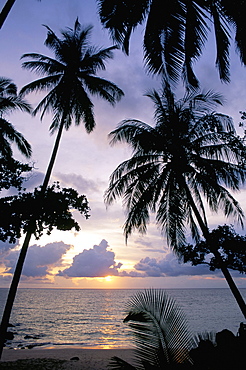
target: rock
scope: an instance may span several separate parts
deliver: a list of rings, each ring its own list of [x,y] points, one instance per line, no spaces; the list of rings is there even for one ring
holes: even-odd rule
[[[38,336],[33,335],[35,336],[31,335],[26,335],[25,334],[24,339],[38,339],[41,338],[37,335]]]
[[[14,338],[14,333],[12,332],[6,332],[6,334],[5,339],[8,340],[13,340]]]
[[[76,356],[69,359],[72,361],[79,361],[80,360],[78,356],[77,358]]]

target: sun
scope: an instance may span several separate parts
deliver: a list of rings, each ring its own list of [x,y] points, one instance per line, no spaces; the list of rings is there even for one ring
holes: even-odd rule
[[[112,276],[107,276],[104,278],[106,282],[111,282],[112,280]]]

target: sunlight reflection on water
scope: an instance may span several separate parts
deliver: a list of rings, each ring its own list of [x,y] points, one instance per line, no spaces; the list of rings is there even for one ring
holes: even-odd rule
[[[19,289],[12,313],[11,322],[15,327],[10,330],[17,333],[11,345],[15,347],[31,345],[76,345],[93,348],[114,348],[118,347],[127,348],[132,347],[132,338],[127,325],[123,324],[123,320],[126,315],[125,308],[129,298],[138,290],[85,290],[53,289]],[[235,301],[228,289],[173,289],[167,291],[183,309],[187,317],[191,330],[195,332],[210,331],[219,331],[226,328],[236,333],[240,322],[243,318]],[[6,299],[7,289],[0,289],[0,314]],[[246,289],[242,289],[242,293],[246,298]]]

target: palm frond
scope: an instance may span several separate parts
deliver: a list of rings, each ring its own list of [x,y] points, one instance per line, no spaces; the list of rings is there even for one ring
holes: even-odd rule
[[[20,91],[20,95],[21,97],[33,92],[44,91],[48,91],[52,88],[55,88],[57,84],[61,80],[62,76],[63,75],[51,75],[53,76],[49,76],[41,78],[30,83],[24,86]],[[35,110],[37,110],[36,107]]]
[[[14,143],[16,144],[20,152],[28,158],[30,158],[32,152],[31,147],[31,146],[21,133],[17,131],[11,123],[2,118],[0,118],[0,151],[3,155],[12,156],[12,151],[9,142]]]
[[[1,97],[12,96],[10,95],[15,96],[17,95],[17,86],[13,83],[11,79],[4,77],[0,76],[0,95]]]
[[[130,144],[133,149],[135,153],[143,148],[145,148],[147,152],[148,143],[151,141],[150,140],[151,133],[154,131],[151,126],[141,121],[137,120],[125,120],[121,121],[115,130],[114,130],[108,135],[110,139],[110,145],[114,145],[118,142],[124,142]],[[153,144],[155,142],[153,139]],[[151,145],[148,147],[151,148]]]
[[[229,54],[230,40],[230,36],[228,24],[227,19],[223,15],[219,6],[214,2],[211,6],[210,11],[212,15],[213,19],[215,33],[217,52],[216,61],[216,65],[218,69],[221,80],[225,82],[230,82],[230,72],[229,68],[230,64]]]
[[[28,84],[21,89],[21,96],[31,93],[41,91],[49,92],[45,96],[33,111],[34,115],[41,110],[41,120],[46,112],[53,112],[54,116],[50,128],[52,133],[59,125],[59,120],[62,116],[65,130],[69,128],[73,122],[78,126],[83,120],[87,133],[91,132],[95,126],[95,122],[93,110],[93,104],[88,94],[97,95],[113,105],[124,95],[123,91],[113,83],[97,76],[96,73],[101,69],[105,69],[105,62],[113,57],[113,50],[117,48],[114,46],[107,48],[97,48],[92,46],[89,39],[91,34],[92,26],[88,26],[82,27],[77,18],[74,24],[74,28],[67,28],[61,31],[61,39],[46,25],[47,37],[44,44],[51,49],[56,57],[52,58],[41,54],[33,53],[23,54],[22,59],[30,58],[31,60],[25,61],[21,67],[37,73],[41,78]]]
[[[157,368],[163,368],[169,364],[190,362],[189,351],[193,346],[192,337],[189,331],[185,315],[172,298],[168,296],[164,290],[158,289],[148,289],[150,290],[141,291],[134,295],[128,303],[127,308],[129,312],[123,322],[128,322],[135,339],[136,367],[139,368],[146,363]]]
[[[85,76],[84,77],[84,83],[86,87],[92,95],[97,95],[114,106],[124,95],[123,91],[119,88],[113,83],[104,79],[95,76],[87,75]]]

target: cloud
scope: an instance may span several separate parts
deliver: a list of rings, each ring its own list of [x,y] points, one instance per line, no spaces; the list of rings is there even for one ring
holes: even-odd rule
[[[191,276],[197,275],[220,274],[220,271],[213,272],[209,270],[208,266],[206,265],[193,266],[189,264],[179,263],[178,259],[174,255],[170,253],[162,259],[157,260],[156,258],[145,257],[138,262],[134,267],[138,271],[145,274],[146,277],[161,277],[165,276],[171,277],[193,275]]]
[[[27,191],[33,191],[35,187],[36,188],[42,185],[44,179],[44,175],[45,176],[43,172],[37,171],[34,169],[29,175],[27,178],[27,180],[23,183],[23,187],[25,187]]]
[[[43,277],[47,275],[50,268],[61,264],[63,255],[71,248],[71,245],[65,244],[62,242],[55,242],[44,245],[44,247],[37,245],[33,245],[29,247],[24,265],[23,271],[22,275],[28,277]],[[7,267],[7,273],[13,273],[16,262],[19,255],[19,251],[11,251],[4,259],[5,266]]]
[[[121,263],[116,264],[115,259],[115,254],[113,251],[109,251],[108,248],[109,246],[107,240],[102,240],[99,245],[94,245],[92,249],[86,250],[86,249],[82,252],[74,257],[72,265],[68,268],[62,271],[59,271],[58,276],[73,277],[104,277],[108,275],[115,276],[119,275],[119,270],[122,265]]]
[[[14,243],[11,243],[0,241],[0,255],[1,255],[5,253],[9,250],[15,248],[18,244],[18,242]]]
[[[99,192],[101,191],[100,187],[106,185],[101,181],[96,181],[84,178],[83,176],[72,173],[67,174],[63,174],[59,172],[55,174],[55,176],[59,182],[61,182],[62,186],[69,186],[74,188],[78,190],[78,191],[82,193],[93,192]]]

